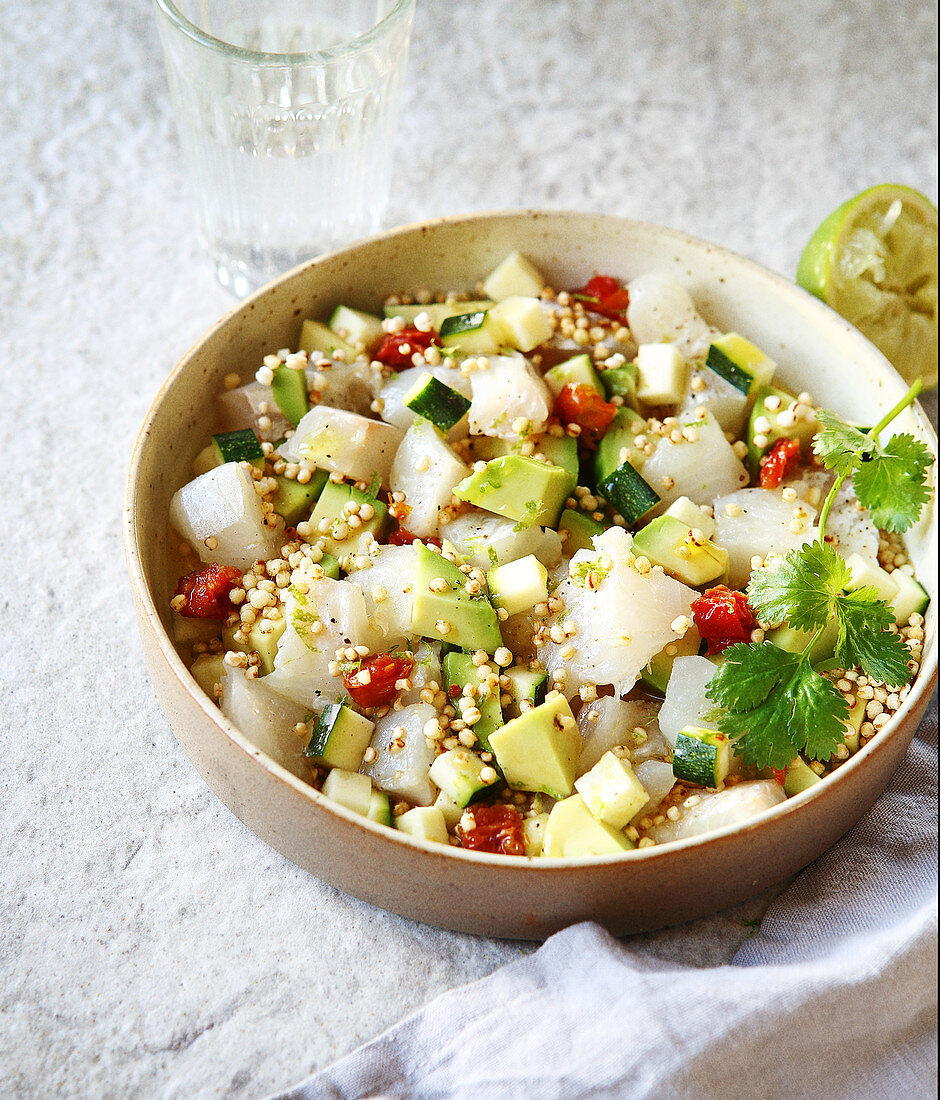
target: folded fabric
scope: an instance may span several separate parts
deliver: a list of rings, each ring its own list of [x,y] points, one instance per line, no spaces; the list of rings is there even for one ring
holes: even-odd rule
[[[651,958],[588,922],[557,933],[534,953],[466,987],[445,993],[382,1035],[285,1093],[278,1100],[388,1098],[392,1100],[630,1098],[710,1098],[758,1100],[787,1097],[915,1100],[936,1094],[937,860],[937,715],[935,699],[900,771],[878,803],[847,836],[812,865],[771,905],[758,930],[728,965],[697,969]]]

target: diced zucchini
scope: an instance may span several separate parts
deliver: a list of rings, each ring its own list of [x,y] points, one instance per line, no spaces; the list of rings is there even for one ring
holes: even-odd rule
[[[663,695],[666,692],[676,657],[698,655],[702,640],[697,628],[693,625],[682,637],[670,642],[657,654],[651,660],[641,674],[641,680],[644,685]]]
[[[822,777],[818,776],[800,756],[790,763],[787,770],[784,785],[784,792],[789,799],[819,783]]]
[[[433,804],[435,808],[439,809],[443,816],[446,826],[451,829],[455,828],[459,821],[463,813],[463,807],[460,806],[442,790],[440,790]]]
[[[851,572],[851,579],[844,589],[848,592],[853,592],[865,587],[871,587],[875,589],[879,599],[889,604],[898,593],[899,587],[893,573],[889,574],[879,566],[877,562],[864,557],[857,553],[852,553],[845,560]]]
[[[600,482],[625,462],[629,462],[636,470],[641,471],[646,457],[645,452],[636,443],[636,437],[647,431],[647,421],[631,408],[625,406],[619,409],[599,443],[593,462],[595,484]]]
[[[604,389],[601,379],[593,364],[592,358],[588,354],[582,353],[558,364],[547,371],[543,377],[546,384],[554,397],[558,396],[562,389],[569,383],[587,385],[603,396]]]
[[[623,518],[626,524],[631,525],[638,522],[660,503],[660,497],[629,462],[625,462],[599,482],[597,488],[602,497],[608,501]]]
[[[272,398],[291,425],[296,427],[309,410],[310,406],[305,369],[292,367],[282,364],[274,369],[271,385]]]
[[[577,442],[575,438],[566,434],[562,436],[554,436],[549,433],[545,433],[539,438],[536,449],[547,459],[549,463],[565,470],[577,480],[580,469]]]
[[[570,556],[582,549],[593,550],[593,538],[602,534],[606,529],[604,525],[582,512],[569,509],[564,509],[561,515],[558,526],[558,532],[562,536],[565,555]]]
[[[889,602],[895,613],[895,622],[902,626],[907,624],[911,615],[916,614],[925,615],[929,602],[929,597],[925,589],[917,580],[900,569],[896,569],[889,575],[891,580],[897,584],[898,590],[893,599]]]
[[[334,767],[328,774],[322,786],[322,794],[350,810],[363,816],[368,816],[372,805],[372,783],[370,777],[353,771]]]
[[[189,670],[199,686],[210,699],[216,700],[215,687],[220,684],[225,670],[224,659],[224,654],[220,652],[215,654],[204,653],[197,657]]]
[[[276,476],[278,490],[272,500],[274,511],[283,517],[288,526],[294,526],[309,515],[330,476],[327,471],[316,469],[307,483],[302,483],[296,479],[289,479],[280,475]]]
[[[465,396],[444,383],[429,372],[425,372],[417,380],[413,388],[406,394],[403,402],[405,406],[434,424],[440,431],[447,433],[466,415],[471,403]]]
[[[358,352],[355,347],[330,329],[327,325],[311,320],[304,320],[298,349],[307,352],[309,358],[315,358],[317,354],[327,357],[332,357],[335,352],[342,352],[342,358],[351,363],[357,356]]]
[[[417,839],[446,845],[450,843],[443,814],[439,808],[433,805],[425,807],[416,807],[409,810],[395,819],[395,827],[401,831]]]
[[[575,794],[558,802],[552,807],[544,835],[542,854],[547,857],[572,858],[617,854],[634,849],[636,845],[621,832],[599,820],[591,814],[580,795]]]
[[[502,299],[489,310],[491,322],[495,324],[502,333],[501,342],[524,353],[529,352],[552,337],[553,331],[538,297],[512,296]]]
[[[247,461],[263,471],[265,462],[265,456],[257,436],[250,428],[212,435],[211,445],[218,461],[212,465],[222,464],[233,461],[238,462]]]
[[[754,345],[736,333],[729,333],[711,342],[706,359],[707,366],[740,392],[750,397],[755,395],[757,389],[769,383],[776,369],[776,363]]]
[[[482,778],[482,772],[486,766],[478,755],[466,749],[452,749],[438,755],[431,765],[428,774],[432,782],[458,806],[465,807],[478,792],[485,789],[497,780],[496,771],[492,770],[494,778],[488,781]]]
[[[689,387],[690,375],[690,364],[672,342],[639,345],[636,362],[638,374],[636,397],[640,403],[650,406],[673,405],[682,401]]]
[[[861,726],[866,719],[867,700],[863,698],[858,698],[855,704],[851,709],[845,723],[845,743],[851,755],[858,752],[860,747],[860,732]]]
[[[549,818],[547,811],[531,817],[526,817],[523,821],[522,829],[526,856],[534,858],[543,854],[544,835]]]
[[[306,756],[316,763],[328,765],[332,767],[354,771],[360,767],[365,750],[371,742],[375,727],[373,722],[341,703],[329,703],[322,709],[310,740],[304,751]]]
[[[480,684],[476,674],[477,668],[469,654],[460,650],[452,649],[443,656],[444,687],[453,701],[451,689],[457,687],[462,695],[465,685],[471,684],[479,690]],[[498,692],[489,695],[477,694],[476,705],[480,712],[480,719],[471,727],[484,751],[490,751],[490,735],[503,725],[503,716]]]
[[[594,817],[616,829],[623,829],[649,800],[649,795],[635,774],[629,761],[623,759],[608,750],[589,771],[575,780],[575,788]]]
[[[490,570],[486,576],[491,597],[496,606],[504,608],[510,616],[529,609],[538,603],[546,601],[548,597],[547,584],[547,568],[533,555],[528,555]]]
[[[766,639],[778,648],[795,653],[801,653],[813,637],[813,632],[796,629],[786,623],[767,632]],[[814,664],[832,657],[838,636],[837,620],[833,619],[824,629],[813,648]]]
[[[506,711],[510,717],[518,717],[522,712],[521,703],[527,703],[534,707],[544,702],[548,686],[548,673],[543,670],[533,670],[523,665],[516,665],[504,670],[503,674],[510,682],[507,692],[513,698]]]
[[[278,642],[286,627],[286,619],[283,615],[278,619],[267,619],[260,616],[247,630],[247,642],[236,641],[234,636],[237,631],[245,632],[246,624],[224,627],[222,633],[223,641],[227,649],[247,653],[257,652],[260,660],[259,668],[263,676],[273,671]]]
[[[696,504],[687,497],[683,496],[678,498],[669,505],[664,514],[680,520],[687,528],[699,530],[707,539],[711,539],[715,533],[717,525],[713,516],[703,512],[700,506]]]
[[[673,773],[677,779],[715,789],[722,784],[730,769],[731,753],[730,742],[726,735],[716,730],[687,726],[678,734],[673,756]]]
[[[371,794],[369,810],[366,817],[370,820],[388,827],[393,827],[390,800],[388,794],[382,790],[373,789]]]
[[[516,295],[539,296],[545,285],[541,272],[527,257],[517,251],[513,251],[485,278],[482,288],[486,294],[497,300]]]
[[[493,318],[490,310],[462,314],[445,319],[441,324],[440,337],[443,346],[456,348],[469,355],[481,355],[497,354],[505,341],[503,330],[500,324]]]
[[[381,318],[366,312],[339,304],[334,310],[329,322],[329,329],[349,344],[357,348],[368,349],[377,343],[384,335]]]
[[[752,473],[757,473],[760,467],[760,460],[779,439],[795,439],[799,441],[803,452],[808,456],[812,440],[819,426],[814,415],[800,415],[798,419],[791,411],[797,404],[796,398],[782,390],[766,384],[757,390],[749,418],[746,435],[748,450],[747,462]]]
[[[384,307],[385,318],[401,317],[410,326],[422,313],[427,315],[434,329],[439,330],[443,321],[450,317],[481,311],[486,311],[494,305],[494,301],[486,300],[454,301],[443,303],[397,305]]]

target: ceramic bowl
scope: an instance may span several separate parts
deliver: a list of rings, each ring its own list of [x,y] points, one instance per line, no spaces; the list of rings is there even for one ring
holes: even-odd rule
[[[153,403],[134,449],[126,493],[126,549],[143,646],[158,698],[179,742],[209,787],[257,836],[313,875],[365,901],[418,920],[465,932],[536,940],[574,922],[592,918],[619,935],[676,924],[742,901],[794,875],[846,832],[880,795],[902,760],[936,684],[936,522],[932,504],[907,539],[919,576],[933,597],[921,674],[902,708],[887,728],[825,781],[743,826],[698,838],[615,856],[574,860],[499,857],[426,843],[375,825],[331,802],[252,746],[196,686],[168,636],[167,511],[172,492],[190,477],[190,463],[207,438],[211,397],[231,370],[249,379],[266,352],[296,343],[303,318],[324,318],[338,302],[375,311],[388,293],[416,287],[472,290],[475,282],[514,248],[527,254],[556,288],[580,285],[598,271],[627,279],[652,270],[674,276],[687,286],[703,315],[721,329],[742,331],[780,364],[779,378],[791,391],[809,390],[817,401],[864,423],[893,404],[907,388],[879,352],[840,317],[793,284],[726,250],[658,226],[612,217],[556,212],[518,211],[453,218],[401,228],[311,261],[260,290],[218,322],[178,364]],[[924,439],[936,453],[936,435],[918,407],[904,413],[900,426]]]

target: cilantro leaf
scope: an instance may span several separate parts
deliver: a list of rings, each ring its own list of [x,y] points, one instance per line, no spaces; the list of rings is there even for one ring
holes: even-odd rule
[[[843,668],[861,667],[867,675],[894,688],[900,688],[911,678],[908,664],[910,653],[898,634],[890,632],[888,628],[894,621],[894,616],[886,604],[878,598],[875,588],[867,587],[837,598],[836,605],[839,632],[834,654]]]
[[[760,767],[785,768],[802,751],[812,759],[828,759],[843,741],[848,708],[844,698],[834,685],[815,671],[803,655],[790,653],[765,642],[758,644],[738,644],[725,651],[725,661],[707,687],[708,696],[726,710],[719,723],[722,731],[736,740],[735,751],[748,763]]]
[[[930,452],[924,443],[907,434],[894,435],[887,443],[862,458],[853,478],[855,491],[860,503],[868,509],[876,526],[894,532],[905,531],[916,522],[924,505],[929,501],[931,492],[927,482],[927,475],[932,463]]]
[[[748,603],[761,621],[774,624],[786,621],[792,627],[802,630],[814,630],[826,625],[833,614],[834,601],[850,581],[851,573],[842,557],[829,546],[816,542],[793,550],[752,573],[747,590]]]
[[[843,476],[851,475],[859,462],[863,460],[862,456],[870,454],[876,446],[875,440],[828,409],[818,409],[816,416],[823,429],[816,434],[813,443],[813,450],[823,461],[826,467]]]

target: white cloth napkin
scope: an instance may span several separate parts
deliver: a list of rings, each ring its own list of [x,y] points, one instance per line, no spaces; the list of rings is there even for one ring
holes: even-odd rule
[[[391,1100],[627,1098],[753,1100],[794,1097],[911,1100],[937,1095],[937,718],[936,697],[901,769],[879,802],[847,836],[800,875],[770,907],[757,933],[741,947],[731,964],[706,969],[681,966],[645,956],[592,923],[582,923],[552,936],[538,951],[470,985],[445,993],[382,1035],[280,1096],[279,1100],[387,1098]]]

